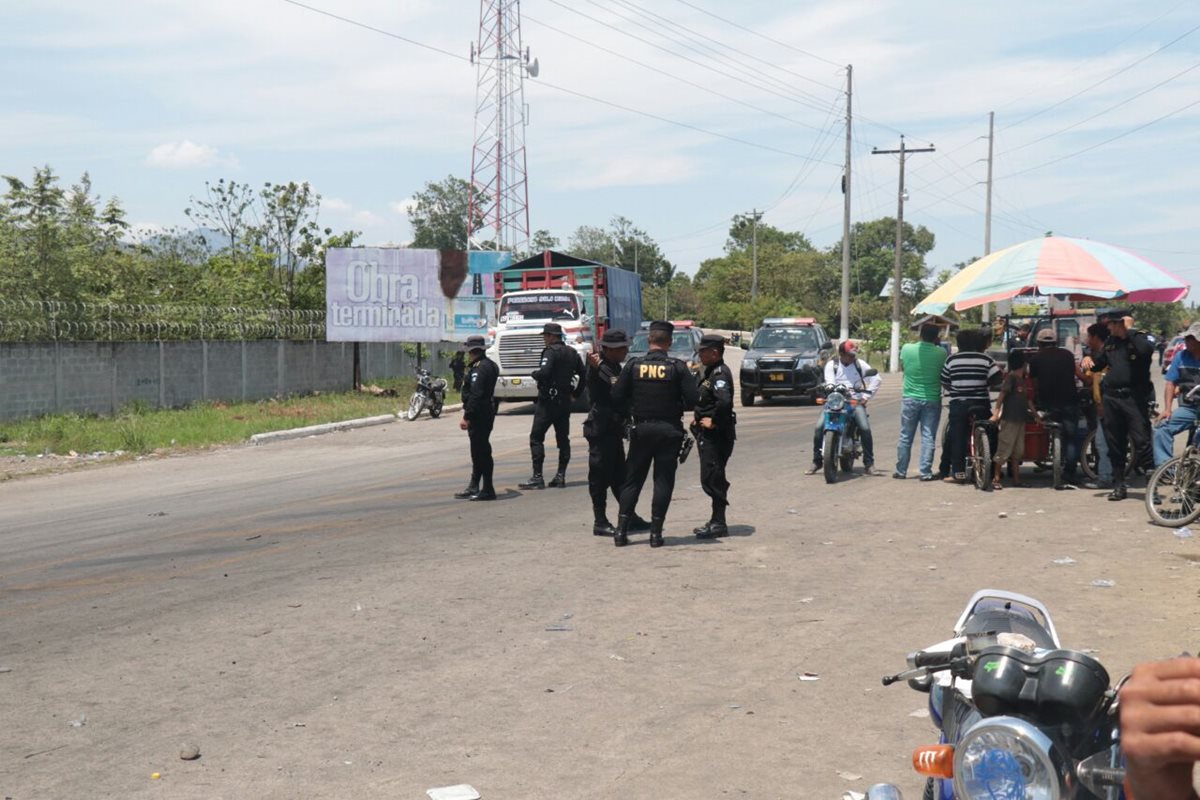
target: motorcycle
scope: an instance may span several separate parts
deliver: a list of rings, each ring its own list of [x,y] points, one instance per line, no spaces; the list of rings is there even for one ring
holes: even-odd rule
[[[415,420],[423,410],[428,409],[431,418],[439,418],[443,408],[447,389],[447,383],[445,379],[433,376],[427,368],[416,368],[417,385],[408,405],[406,417],[409,421]]]
[[[918,747],[913,754],[913,768],[926,778],[923,800],[1124,800],[1124,761],[1119,742],[1118,689],[1109,685],[1109,675],[1100,663],[1085,653],[1063,648],[1047,608],[1032,597],[998,590],[981,590],[971,598],[955,626],[953,638],[908,655],[908,670],[882,678],[885,686],[904,680],[915,690],[928,694],[929,713],[940,733],[939,744]],[[879,784],[868,790],[867,800],[900,800],[900,791],[892,784]]]
[[[824,434],[822,446],[822,463],[826,483],[837,483],[839,466],[844,473],[851,473],[856,459],[862,456],[860,433],[854,417],[854,407],[857,403],[852,396],[852,389],[848,385],[827,383],[818,388],[818,403],[824,406],[823,416]],[[864,377],[871,377],[878,374],[877,370],[871,369],[866,372]]]

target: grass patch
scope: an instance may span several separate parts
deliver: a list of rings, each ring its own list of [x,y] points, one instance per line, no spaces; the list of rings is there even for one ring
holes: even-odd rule
[[[179,410],[150,410],[144,405],[131,405],[114,417],[87,416],[66,414],[0,423],[0,455],[23,455],[109,452],[145,453],[165,449],[192,449],[244,441],[254,434],[397,412],[408,400],[415,385],[413,380],[399,379],[379,383],[382,387],[396,389],[397,397],[380,397],[362,393],[340,393],[304,396],[247,403],[206,403]],[[452,391],[447,398],[448,403],[458,402],[458,397]]]

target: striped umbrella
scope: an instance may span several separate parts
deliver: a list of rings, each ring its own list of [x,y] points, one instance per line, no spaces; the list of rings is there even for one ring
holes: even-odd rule
[[[990,254],[965,267],[927,297],[913,310],[914,314],[940,314],[951,306],[960,310],[1028,294],[1064,296],[1073,299],[1120,300],[1124,302],[1173,302],[1187,297],[1190,285],[1142,257],[1119,247],[1089,240],[1053,236],[1031,240]]]

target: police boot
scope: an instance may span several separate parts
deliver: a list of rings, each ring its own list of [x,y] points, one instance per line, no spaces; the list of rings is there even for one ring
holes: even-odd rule
[[[593,527],[593,535],[610,537],[615,535],[616,530],[606,516],[601,515],[596,517]]]
[[[725,503],[718,508],[714,508],[712,519],[708,525],[708,533],[706,537],[699,538],[717,538],[729,535],[725,515]]]
[[[664,543],[663,538],[662,531],[665,520],[664,518],[653,518],[651,524],[649,542],[651,548],[661,547]]]
[[[618,522],[614,537],[614,545],[618,547],[624,546],[628,544],[628,537],[629,519],[627,515],[619,515]]]
[[[693,529],[693,532],[696,537],[701,539],[712,538],[713,535],[711,531],[713,523],[714,522],[710,521],[701,526]]]
[[[543,477],[540,471],[535,471],[527,481],[518,485],[519,488],[527,490],[532,489],[544,489],[545,485]]]
[[[1127,485],[1125,479],[1125,471],[1119,471],[1114,474],[1114,487],[1106,499],[1112,501],[1120,501],[1127,498]]]
[[[478,494],[479,492],[479,482],[477,477],[473,476],[472,480],[467,487],[463,490],[454,494],[455,499],[469,499]]]
[[[476,494],[468,499],[471,501],[492,501],[497,499],[497,495],[493,487],[489,485],[486,485]]]
[[[651,527],[651,523],[635,513],[631,516],[630,523],[630,530],[635,532],[648,531]]]
[[[552,488],[565,488],[566,486],[565,470],[560,469],[554,476],[549,483],[548,486]]]

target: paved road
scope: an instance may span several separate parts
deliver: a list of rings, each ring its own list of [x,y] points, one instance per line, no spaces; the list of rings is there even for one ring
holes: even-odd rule
[[[409,423],[254,448],[247,447],[0,483],[0,668],[0,716],[0,797],[330,798],[421,797],[428,787],[467,782],[490,798],[833,798],[887,778],[919,797],[920,783],[908,769],[911,747],[931,740],[929,720],[912,716],[924,699],[902,686],[881,689],[878,676],[901,667],[905,652],[945,637],[966,598],[981,586],[1021,590],[1047,602],[1067,643],[1094,649],[1116,676],[1140,658],[1196,649],[1198,546],[1147,524],[1141,502],[1109,503],[1091,493],[1034,488],[985,494],[963,487],[857,476],[834,486],[799,474],[809,462],[814,407],[783,403],[744,409],[733,463],[732,536],[717,542],[697,542],[688,533],[708,515],[693,459],[682,469],[663,549],[651,550],[640,535],[624,550],[591,536],[582,439],[577,437],[570,489],[519,494],[513,487],[527,475],[528,406],[505,409],[495,434],[501,502],[477,505],[449,499],[467,478],[465,437],[450,419]],[[882,467],[893,458],[899,405],[897,381],[889,378],[873,409]],[[189,741],[202,748],[200,761],[182,762],[176,752]]]

